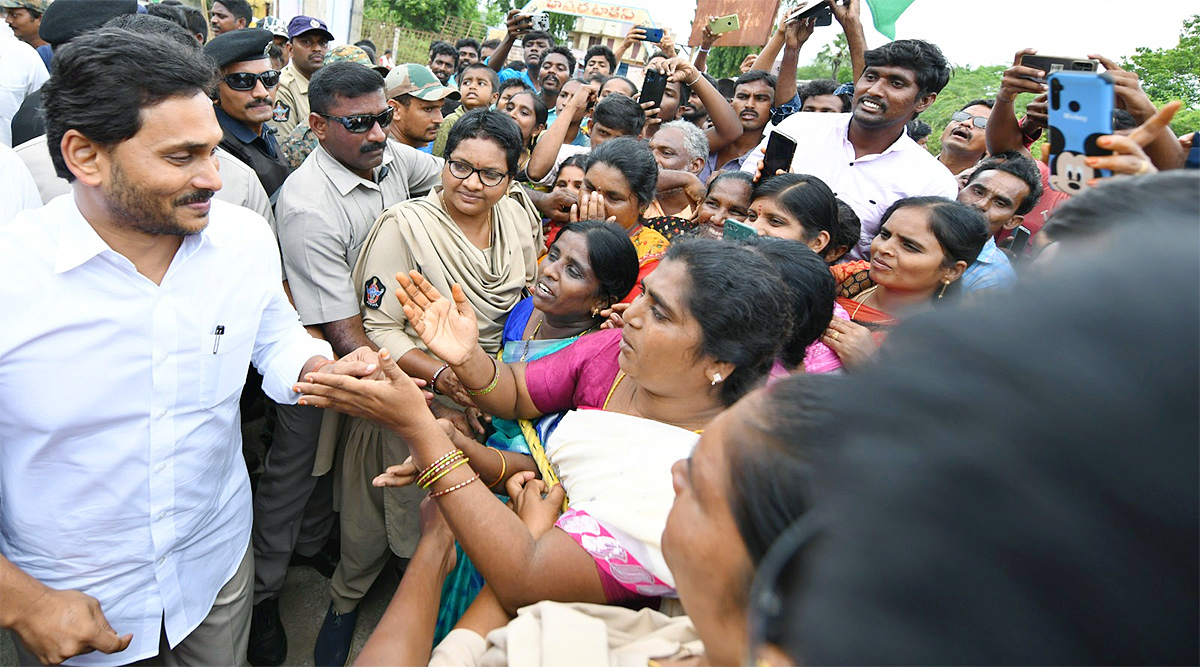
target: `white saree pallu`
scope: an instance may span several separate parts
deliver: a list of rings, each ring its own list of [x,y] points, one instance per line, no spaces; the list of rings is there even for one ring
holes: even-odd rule
[[[627,589],[645,597],[675,596],[674,582],[661,553],[661,536],[675,496],[670,469],[676,461],[689,457],[699,437],[696,433],[663,423],[600,410],[583,409],[566,413],[545,442],[545,452],[569,497],[569,507],[556,524],[593,556],[600,568]]]

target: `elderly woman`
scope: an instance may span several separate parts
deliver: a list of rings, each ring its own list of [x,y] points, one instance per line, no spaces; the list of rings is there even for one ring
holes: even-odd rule
[[[427,196],[403,202],[385,210],[368,234],[352,276],[361,294],[364,330],[373,343],[388,350],[405,373],[423,379],[431,390],[465,407],[472,403],[451,369],[427,349],[398,303],[383,296],[397,287],[395,272],[420,268],[432,287],[448,291],[453,284],[475,314],[479,345],[490,354],[499,352],[505,319],[536,276],[536,256],[542,245],[539,216],[519,187],[511,188],[522,144],[520,131],[510,118],[497,111],[477,110],[463,115],[448,137],[441,181]],[[342,646],[330,636],[352,633],[355,608],[387,561],[390,550],[403,558],[411,554],[418,536],[416,511],[420,495],[411,489],[380,490],[371,486],[371,479],[386,464],[405,460],[409,446],[395,434],[363,420],[345,420],[340,467],[341,534],[346,546],[331,583],[332,605],[317,646]],[[339,655],[321,655],[322,659],[336,661]]]
[[[658,167],[650,150],[645,144],[635,139],[625,137],[607,141],[589,153],[580,203],[572,207],[571,219],[609,219],[626,229],[637,250],[640,270],[639,281],[651,273],[657,266],[669,244],[664,235],[644,225],[644,213],[654,199],[658,177]],[[639,293],[636,287],[623,301],[630,302]]]
[[[844,295],[849,284],[861,290],[851,296],[840,296],[838,302],[849,314],[849,319],[835,317],[821,340],[836,352],[846,367],[857,366],[873,356],[878,343],[897,322],[931,308],[943,298],[953,299],[957,291],[952,287],[978,255],[988,238],[987,223],[979,212],[959,202],[938,197],[913,197],[896,201],[882,216],[881,228],[871,245],[870,262],[858,261],[833,266],[834,276],[842,283]]]
[[[753,175],[735,170],[727,170],[718,173],[709,183],[706,195],[697,210],[693,219],[697,226],[700,234],[712,238],[722,238],[725,220],[730,218],[742,223],[747,220],[754,187]]]
[[[545,534],[535,535],[482,484],[473,483],[480,478],[425,408],[422,393],[393,363],[386,349],[379,353],[389,381],[341,380],[319,373],[300,386],[305,404],[329,407],[375,420],[400,434],[411,444],[413,459],[460,543],[502,604],[510,610],[542,600],[640,603],[675,594],[674,579],[664,560],[659,543],[673,497],[670,466],[691,454],[697,435],[721,412],[767,376],[790,321],[790,303],[776,288],[779,277],[765,258],[740,246],[702,239],[687,239],[674,246],[625,314],[625,328],[587,335],[564,350],[530,363],[499,363],[478,343],[478,326],[467,296],[455,286],[452,301],[440,295],[420,274],[405,282],[404,309],[430,349],[447,361],[481,408],[500,418],[534,419],[555,412],[570,411],[539,432],[550,467],[571,499],[567,510]],[[376,483],[388,486],[395,471],[388,471]]]

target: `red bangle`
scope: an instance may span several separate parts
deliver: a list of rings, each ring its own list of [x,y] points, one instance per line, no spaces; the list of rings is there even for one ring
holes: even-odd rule
[[[480,474],[475,474],[474,476],[463,482],[438,492],[429,495],[430,498],[436,498],[450,493],[466,486],[475,481],[480,479]]]

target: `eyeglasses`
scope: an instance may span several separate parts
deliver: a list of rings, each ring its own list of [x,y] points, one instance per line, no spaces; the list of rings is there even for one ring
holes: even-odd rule
[[[379,114],[362,114],[343,117],[317,112],[320,116],[339,123],[348,131],[355,134],[361,134],[370,131],[377,122],[381,128],[385,129],[391,124],[394,114],[394,108],[389,107]]]
[[[233,73],[224,76],[223,80],[231,89],[239,91],[248,91],[254,89],[258,81],[261,81],[265,88],[274,88],[279,84],[281,72],[277,70],[269,70],[258,74],[246,72]]]
[[[468,163],[456,160],[451,160],[447,162],[451,175],[460,180],[466,180],[473,174],[478,174],[480,182],[484,185],[490,187],[498,185],[510,174],[492,169],[482,169],[476,168]]]
[[[955,122],[963,122],[970,119],[975,127],[982,129],[986,128],[988,120],[986,117],[974,116],[964,111],[958,111],[952,115],[951,120]]]

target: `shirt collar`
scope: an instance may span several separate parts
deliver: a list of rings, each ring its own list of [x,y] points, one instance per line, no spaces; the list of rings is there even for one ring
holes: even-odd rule
[[[338,190],[340,195],[345,196],[351,192],[355,187],[361,186],[376,190],[381,190],[378,182],[369,181],[362,178],[348,169],[318,144],[314,151],[317,156],[317,164]],[[384,150],[382,164],[372,172],[376,179],[381,180],[391,171],[390,162],[394,159],[389,145]]]
[[[53,272],[59,274],[75,269],[97,256],[107,252],[117,255],[98,234],[79,209],[73,194],[57,198],[51,205],[62,207],[59,225],[58,249]],[[206,241],[215,246],[221,246],[224,240],[221,234],[212,232],[211,215],[220,204],[213,198],[210,213],[210,223],[201,233],[185,237],[172,263],[180,259],[185,259],[191,255]],[[121,256],[123,260],[132,266],[128,259]]]
[[[860,161],[875,159],[881,156],[894,152],[898,152],[909,150],[914,147],[921,148],[909,137],[906,127],[899,137],[881,153],[865,155],[855,160]],[[844,121],[845,125],[841,128],[844,144],[851,152],[855,150],[849,138],[848,134],[849,126],[853,118],[853,113],[843,114],[846,117]]]
[[[991,264],[997,261],[996,253],[1000,252],[995,242],[993,237],[989,237],[976,259],[977,262],[987,264]]]
[[[260,137],[244,124],[231,116],[220,107],[214,107],[218,121],[222,128],[227,132],[231,134],[239,141],[247,145]]]
[[[290,61],[285,68],[290,68],[297,81],[298,87],[298,92],[302,95],[307,95],[310,82],[308,78],[295,67],[294,62]]]

